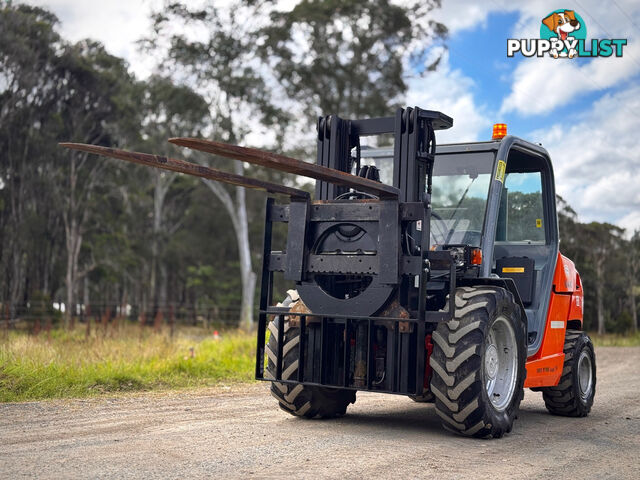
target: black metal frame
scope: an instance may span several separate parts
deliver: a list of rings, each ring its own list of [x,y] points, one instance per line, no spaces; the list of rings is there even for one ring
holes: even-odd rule
[[[316,201],[312,203],[302,198],[292,198],[290,205],[276,205],[270,197],[266,206],[256,368],[256,379],[402,394],[422,394],[425,365],[425,336],[437,322],[449,320],[455,311],[456,268],[449,251],[430,251],[429,239],[431,179],[435,150],[435,129],[450,128],[453,120],[439,112],[408,108],[398,110],[395,116],[362,120],[345,120],[333,115],[318,120],[318,165],[350,173],[355,161],[359,165],[360,137],[390,133],[394,135],[394,187],[399,188],[399,196],[364,200],[335,200],[346,191],[345,187],[323,181],[316,182]],[[299,318],[300,340],[298,347],[299,366],[297,379],[282,380],[284,328],[279,330],[275,379],[264,377],[266,331],[269,315],[287,315],[289,308],[273,307],[273,272],[284,272],[284,279],[296,282],[299,293],[312,312],[294,315]],[[376,255],[323,255],[312,252],[313,242],[330,229],[346,223],[356,225],[377,240]],[[333,274],[368,275],[376,280],[363,294],[347,300],[332,300],[313,279],[316,273]],[[357,386],[351,379],[351,332],[366,325],[366,383]],[[374,364],[372,343],[376,327],[385,326],[389,377],[383,385],[373,385]],[[271,251],[273,222],[288,222],[286,252]],[[396,291],[399,304],[410,315],[376,317]],[[448,295],[448,305],[427,305],[427,295],[434,289]],[[417,248],[403,252],[403,242],[410,228],[416,238]],[[327,342],[330,329],[335,339],[342,332],[342,352],[335,351],[339,342]],[[356,149],[356,158],[350,153]],[[319,328],[310,326],[319,322]]]

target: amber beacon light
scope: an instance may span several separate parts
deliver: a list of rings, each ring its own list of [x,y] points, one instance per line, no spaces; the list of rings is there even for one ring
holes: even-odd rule
[[[507,124],[503,123],[497,123],[493,125],[493,132],[492,139],[497,140],[501,139],[505,136],[507,135]]]

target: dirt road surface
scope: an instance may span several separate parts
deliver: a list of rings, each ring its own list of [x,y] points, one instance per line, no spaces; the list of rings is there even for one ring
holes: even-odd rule
[[[265,384],[158,394],[129,395],[117,398],[42,402],[0,405],[0,478],[243,478],[247,477],[294,478],[506,478],[603,479],[640,478],[640,348],[597,348],[598,380],[595,405],[589,418],[575,419],[552,416],[546,412],[540,393],[527,391],[514,431],[501,440],[475,440],[456,436],[442,430],[432,404],[416,404],[406,397],[359,393],[357,402],[342,419],[310,421],[294,418],[278,409]]]

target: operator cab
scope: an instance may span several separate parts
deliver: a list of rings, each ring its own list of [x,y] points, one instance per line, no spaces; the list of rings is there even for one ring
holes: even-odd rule
[[[446,245],[468,245],[482,248],[483,262],[479,273],[479,277],[499,277],[513,280],[523,304],[528,322],[529,356],[535,354],[541,345],[558,250],[558,235],[553,172],[549,155],[544,148],[513,136],[506,136],[492,141],[441,145],[437,147],[433,173],[432,211],[430,245],[433,250]],[[381,182],[393,185],[393,148],[369,148],[362,146],[362,165],[374,167]]]
[[[553,172],[549,155],[544,148],[513,136],[507,136],[493,141],[464,144],[440,145],[437,150],[436,164],[447,158],[453,159],[461,155],[483,166],[488,160],[492,166],[492,176],[487,195],[487,205],[484,216],[481,245],[484,257],[480,277],[499,277],[513,280],[520,296],[527,316],[528,326],[528,356],[535,354],[540,347],[547,315],[549,299],[558,251],[558,233]],[[434,175],[434,192],[436,180]]]

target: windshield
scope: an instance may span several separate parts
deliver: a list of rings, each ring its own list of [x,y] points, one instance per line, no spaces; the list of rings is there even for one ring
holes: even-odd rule
[[[494,152],[480,152],[464,154],[436,154],[433,173],[432,199],[431,245],[456,244],[465,244],[480,247],[489,187],[491,182],[494,159]],[[379,170],[380,180],[389,185],[393,184],[393,147],[370,149],[362,148],[362,165],[375,165]]]
[[[474,246],[480,246],[489,188],[492,176],[494,154],[489,152],[471,154],[462,154],[436,155],[433,174],[432,201],[431,240],[432,245],[454,244],[468,244]]]

